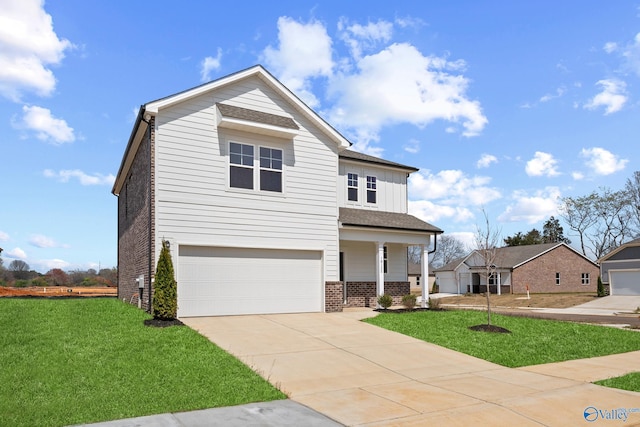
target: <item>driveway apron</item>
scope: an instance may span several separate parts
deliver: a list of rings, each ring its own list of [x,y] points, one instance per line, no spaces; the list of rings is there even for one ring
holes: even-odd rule
[[[309,407],[345,425],[399,426],[446,425],[475,425],[562,426],[583,424],[598,418],[608,425],[640,425],[640,393],[605,388],[588,383],[595,375],[593,370],[619,360],[631,366],[625,371],[640,370],[640,352],[628,353],[620,359],[611,358],[595,364],[559,365],[546,369],[510,369],[358,321],[372,312],[345,312],[191,318],[181,320],[242,361],[288,395],[291,399]],[[605,371],[600,379],[608,377]],[[626,370],[618,368],[616,373]]]

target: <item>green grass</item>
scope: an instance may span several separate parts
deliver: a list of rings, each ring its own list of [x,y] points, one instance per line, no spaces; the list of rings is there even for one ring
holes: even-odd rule
[[[595,382],[595,384],[601,385],[603,386],[621,389],[632,391],[640,392],[640,372],[635,372],[620,377],[612,378]]]
[[[113,299],[81,299],[59,300],[0,298],[0,426],[58,426],[94,422],[169,412],[184,411],[280,399],[287,397],[235,358],[186,326],[159,328],[144,326],[143,321],[151,317],[142,311]]]
[[[508,329],[513,333],[508,334],[470,331],[467,327],[486,323],[486,312],[470,311],[423,311],[401,314],[383,313],[365,321],[369,323],[508,367],[518,367],[593,357],[640,350],[640,333],[601,326],[492,314],[492,324]]]

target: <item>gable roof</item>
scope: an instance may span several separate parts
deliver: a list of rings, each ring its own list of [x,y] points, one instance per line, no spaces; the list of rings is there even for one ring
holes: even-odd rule
[[[342,159],[360,162],[373,164],[392,167],[407,170],[411,172],[415,172],[419,170],[417,168],[386,160],[365,154],[350,150],[344,150],[339,153],[339,157]]]
[[[339,222],[344,226],[355,226],[377,228],[425,232],[439,234],[443,232],[442,230],[409,214],[371,210],[348,208],[339,208]]]
[[[454,271],[458,268],[457,267],[461,265],[471,254],[470,254],[463,257],[457,258],[442,266],[438,268],[434,269],[434,272],[447,271]]]
[[[505,269],[514,269],[535,259],[561,246],[565,247],[594,265],[598,265],[570,246],[564,243],[548,243],[544,244],[511,246],[496,248],[496,263],[498,268]],[[475,250],[465,257],[457,259],[435,270],[436,271],[454,271],[464,262],[479,251]],[[473,269],[478,267],[470,266]]]
[[[125,150],[112,190],[113,194],[118,195],[123,185],[141,141],[147,130],[151,118],[157,115],[161,110],[225,86],[236,83],[241,80],[253,77],[257,77],[283,98],[299,112],[308,119],[333,141],[337,144],[339,150],[344,150],[352,145],[349,141],[292,92],[280,82],[261,65],[251,67],[184,91],[149,102],[141,106]],[[256,116],[255,112],[227,109],[223,105],[222,109],[226,111],[228,116],[239,115],[241,120],[253,120]],[[281,121],[286,117],[279,117],[277,126],[286,128],[292,124]],[[260,116],[259,120],[273,121],[275,117]],[[222,110],[221,114],[225,114]]]
[[[598,262],[601,263],[607,260],[612,257],[616,254],[622,251],[627,248],[631,247],[640,246],[640,238],[637,238],[626,243],[611,251],[599,259]]]

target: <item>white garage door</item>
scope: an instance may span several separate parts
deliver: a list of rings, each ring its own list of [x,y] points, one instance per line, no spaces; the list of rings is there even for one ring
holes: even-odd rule
[[[305,251],[258,249],[180,246],[179,250],[178,287],[178,317],[225,315],[312,312],[322,311],[322,266],[321,251]]]
[[[640,270],[609,270],[609,280],[611,291],[611,295],[629,295],[640,296]]]

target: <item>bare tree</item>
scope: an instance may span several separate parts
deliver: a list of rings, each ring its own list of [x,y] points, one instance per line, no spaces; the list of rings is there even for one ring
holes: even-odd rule
[[[602,187],[599,192],[593,192],[589,195],[575,198],[567,197],[563,199],[563,204],[561,208],[562,214],[570,229],[576,232],[579,238],[581,251],[586,256],[592,256],[597,259],[624,243],[634,233],[632,204],[627,190],[613,191]]]
[[[452,261],[466,255],[468,251],[463,242],[451,235],[441,235],[438,239],[437,247],[435,252],[432,257],[431,262],[432,265],[437,268],[447,264]]]
[[[30,267],[25,261],[21,260],[14,260],[8,265],[8,270],[12,272],[15,279],[21,280],[22,279],[27,279],[29,275]]]
[[[491,326],[491,312],[489,279],[495,274],[497,259],[497,246],[501,239],[501,230],[491,226],[487,213],[483,210],[485,222],[484,227],[477,226],[477,230],[475,238],[476,248],[476,252],[481,259],[483,271],[481,274],[485,279],[486,284],[487,314],[487,325]]]
[[[627,179],[625,189],[628,193],[629,201],[631,205],[630,209],[633,221],[633,228],[634,238],[640,234],[640,171],[635,171],[631,178]]]

